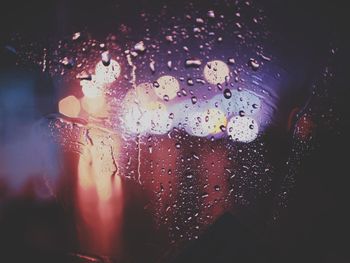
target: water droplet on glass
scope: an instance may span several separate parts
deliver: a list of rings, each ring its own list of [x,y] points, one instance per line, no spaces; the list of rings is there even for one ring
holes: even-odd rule
[[[201,24],[205,23],[203,22],[205,21],[201,18],[196,18],[196,23]]]
[[[107,51],[103,52],[101,55],[101,59],[104,66],[108,66],[109,65],[111,60],[111,56],[109,52]]]
[[[172,42],[173,42],[173,36],[169,35],[168,34],[165,38],[167,41]]]
[[[242,110],[239,111],[239,116],[243,117],[244,115],[245,117],[245,112]]]
[[[228,58],[228,63],[231,64],[235,64],[235,59],[233,58]]]
[[[81,33],[79,32],[77,32],[73,34],[72,39],[73,40],[77,40],[81,37]]]
[[[64,58],[60,60],[60,63],[64,66],[68,68],[72,68],[74,66],[74,62],[72,58],[64,57]]]
[[[163,97],[164,101],[169,101],[169,96],[168,95],[164,95]]]
[[[192,104],[196,104],[197,102],[197,97],[196,96],[192,96],[191,98]]]
[[[155,71],[155,61],[151,61],[149,64],[150,69],[153,74]]]
[[[202,63],[201,60],[193,58],[189,59],[188,58],[185,62],[185,66],[188,67],[200,67]]]
[[[248,63],[248,65],[253,69],[251,70],[257,71],[260,66],[258,62],[257,61],[257,60],[251,58]]]
[[[189,78],[188,80],[187,78],[187,83],[189,86],[193,86],[194,84],[194,83],[193,79]]]
[[[230,99],[232,95],[231,90],[227,88],[227,89],[224,90],[224,96],[226,99]]]
[[[160,86],[160,85],[156,80],[155,82],[154,80],[153,85],[155,88],[159,88]]]
[[[168,61],[167,64],[168,68],[171,69],[172,69],[172,61]]]
[[[141,53],[145,51],[146,49],[146,47],[143,41],[138,42],[137,44],[135,44],[134,48],[137,52],[141,52]]]
[[[215,14],[213,10],[209,10],[207,13],[207,16],[210,18],[215,18]]]

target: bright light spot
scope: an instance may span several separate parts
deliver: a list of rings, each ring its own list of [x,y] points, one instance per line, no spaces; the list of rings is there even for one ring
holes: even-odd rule
[[[202,137],[208,136],[210,133],[210,129],[206,123],[205,122],[205,115],[207,115],[203,112],[193,111],[191,111],[185,119],[187,123],[186,124],[185,129],[189,134],[197,136]]]
[[[113,82],[120,76],[121,70],[120,64],[116,61],[112,59],[111,58],[109,65],[104,66],[103,61],[98,62],[95,69],[95,75],[96,81],[97,83],[108,84]]]
[[[149,83],[140,83],[136,88],[136,98],[141,105],[145,105],[152,102],[157,100],[157,96],[155,95],[154,90],[153,84]]]
[[[99,96],[95,97],[83,97],[81,100],[81,104],[83,109],[89,114],[95,117],[102,118],[107,117],[108,113],[108,107],[106,103],[105,98],[104,96]]]
[[[78,99],[74,96],[70,96],[63,98],[59,103],[58,105],[60,113],[68,117],[74,118],[78,117],[80,110],[80,103]]]
[[[126,95],[123,101],[123,114],[121,118],[123,123],[123,125],[127,132],[133,134],[141,134],[145,132],[150,129],[150,123],[147,122],[146,114],[146,110],[143,108],[141,106],[138,102],[137,97],[135,93],[135,90],[130,90]]]
[[[215,85],[220,83],[221,84],[225,82],[226,78],[230,77],[229,76],[229,68],[225,62],[219,60],[215,60],[207,63],[204,69],[203,73],[206,80],[210,83]]]
[[[113,137],[113,143],[111,146],[111,140],[104,133],[104,132],[98,129],[89,129],[89,136],[92,142],[91,144],[86,144],[83,152],[79,159],[78,168],[78,181],[79,185],[82,189],[87,190],[90,188],[95,188],[100,202],[109,200],[112,195],[112,189],[113,187],[111,178],[116,173],[118,168],[114,159],[113,149],[119,149],[119,144],[115,137]]]
[[[151,124],[151,130],[150,128],[151,133],[158,134],[163,134],[167,133],[170,129],[172,124],[172,120],[169,117],[169,113],[166,108],[166,106],[162,103],[158,102],[154,102],[149,104],[148,104],[146,108],[147,112],[146,117],[147,118],[148,116]]]
[[[227,127],[227,134],[231,136],[232,140],[243,142],[250,142],[256,139],[258,134],[258,130],[259,128],[257,123],[253,118],[245,116],[241,117],[242,116],[236,116],[229,120]]]
[[[78,180],[79,186],[86,190],[94,186],[94,179],[91,171],[91,167],[90,165],[92,162],[91,155],[89,155],[85,154],[80,156],[78,164]]]
[[[89,98],[94,98],[99,96],[102,95],[102,92],[98,87],[95,81],[91,80],[82,80],[81,79],[80,84],[82,87],[82,91],[85,96]]]
[[[244,90],[243,91],[233,90],[231,91],[232,95],[233,96],[229,99],[224,98],[221,94],[214,97],[214,101],[219,103],[221,109],[224,109],[229,115],[234,114],[234,115],[238,115],[240,111],[244,111],[246,115],[254,115],[258,113],[260,111],[261,107],[261,101],[259,97],[255,94],[252,92]]]
[[[170,100],[176,97],[177,96],[177,92],[180,90],[180,86],[179,83],[176,78],[173,77],[168,75],[167,75],[160,77],[157,81],[159,87],[154,87],[154,90],[156,94],[159,98],[164,99],[164,96],[167,95],[169,99]]]
[[[204,125],[207,126],[208,129],[211,134],[216,134],[222,132],[221,126],[222,127],[226,127],[227,121],[226,117],[224,112],[219,109],[211,108],[213,109],[208,109],[204,114]]]
[[[134,90],[130,90],[124,99],[123,104],[123,114],[121,118],[123,123],[124,127],[128,133],[133,134],[143,134],[149,132],[156,134],[163,134],[169,131],[171,127],[172,123],[165,105],[161,102],[155,101],[148,102],[147,97],[143,96],[139,98],[138,97]]]

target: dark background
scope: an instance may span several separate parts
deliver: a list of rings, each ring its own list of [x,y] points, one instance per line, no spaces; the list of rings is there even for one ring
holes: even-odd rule
[[[309,41],[324,43],[331,36],[339,50],[334,66],[336,74],[331,95],[335,100],[335,111],[340,120],[334,124],[334,129],[319,131],[317,151],[303,160],[297,182],[287,209],[283,212],[280,224],[273,228],[265,255],[271,259],[266,262],[349,262],[349,220],[348,213],[349,203],[347,178],[350,174],[348,166],[349,156],[349,105],[348,78],[349,62],[347,41],[349,16],[346,4],[340,1],[287,1],[268,0],[259,2],[274,23],[275,30],[285,33],[287,38],[295,38],[300,43]],[[132,23],[136,13],[143,9],[152,12],[165,3],[181,13],[183,1],[148,1],[144,0],[112,1],[31,1],[3,0],[0,5],[0,70],[6,69],[13,66],[14,60],[9,52],[3,48],[16,31],[30,40],[40,40],[49,37],[62,37],[85,28],[103,35],[121,23]],[[222,243],[222,255],[227,255],[226,259],[210,253],[214,246],[210,238],[193,250],[210,251],[204,262],[233,262],[229,255],[233,249],[229,246],[223,245],[234,241],[230,236],[223,235]],[[0,244],[19,244],[17,253],[21,253],[21,241],[16,240],[18,234],[7,231],[4,224],[0,229]],[[65,233],[56,233],[59,238],[66,239]],[[31,220],[41,220],[34,216],[28,218],[28,226]],[[15,216],[28,216],[25,210]],[[15,213],[17,207],[13,205],[10,211]],[[205,1],[198,1],[203,5],[210,5]],[[49,214],[55,219],[55,211]],[[247,253],[257,251],[246,249]],[[191,262],[197,262],[194,255]],[[230,219],[221,224],[229,224]],[[5,223],[10,225],[14,221]],[[238,234],[244,236],[246,232]],[[66,223],[59,220],[60,224]],[[188,262],[184,258],[182,262]]]

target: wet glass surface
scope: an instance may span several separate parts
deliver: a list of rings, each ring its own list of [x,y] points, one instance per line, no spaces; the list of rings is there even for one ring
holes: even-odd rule
[[[29,251],[42,251],[66,256],[75,262],[166,262],[189,244],[196,241],[222,214],[231,213],[253,230],[258,224],[259,231],[268,236],[268,231],[278,224],[296,185],[297,175],[301,173],[303,160],[317,151],[323,131],[337,136],[343,112],[338,103],[338,94],[332,93],[337,66],[338,47],[332,35],[324,32],[321,42],[317,33],[287,31],[278,24],[272,6],[248,1],[216,1],[212,3],[185,2],[180,6],[172,3],[152,4],[142,3],[137,9],[118,2],[97,8],[98,16],[84,26],[73,22],[62,32],[50,33],[48,38],[28,36],[12,31],[2,48],[5,59],[11,62],[11,66],[5,65],[0,78],[0,198],[4,226],[10,225],[12,209],[33,215],[12,242],[21,237],[20,247]],[[79,13],[77,22],[90,20]],[[87,3],[81,10],[94,10]],[[64,3],[56,5],[65,14]],[[80,10],[71,3],[70,10]],[[310,38],[300,39],[308,33]]]

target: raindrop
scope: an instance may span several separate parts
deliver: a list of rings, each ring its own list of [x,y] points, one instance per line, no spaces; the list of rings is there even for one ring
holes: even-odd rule
[[[194,154],[193,153],[193,158],[197,160],[199,160],[200,159],[198,155]]]
[[[134,49],[138,52],[144,52],[146,49],[146,47],[143,41],[138,42],[136,45],[135,43]]]
[[[194,84],[194,83],[193,79],[189,78],[188,80],[187,78],[187,83],[189,86],[193,86]]]
[[[164,95],[163,97],[164,101],[169,101],[169,96],[168,95]]]
[[[248,63],[248,65],[253,69],[251,70],[257,71],[260,66],[258,62],[257,61],[257,60],[251,58]]]
[[[201,18],[196,18],[196,23],[201,24],[205,23],[203,22],[205,21]]]
[[[165,38],[167,41],[172,42],[173,42],[173,36],[169,35],[168,34]]]
[[[235,59],[233,58],[228,58],[228,63],[231,64],[235,64]]]
[[[81,37],[81,33],[79,32],[77,32],[73,34],[72,39],[73,40],[77,40]]]
[[[168,68],[171,69],[172,69],[172,61],[168,61],[167,64]]]
[[[192,96],[191,98],[192,104],[196,104],[197,102],[197,97],[196,96]]]
[[[185,60],[185,66],[188,67],[200,67],[202,63],[201,60],[193,58]]]
[[[90,74],[85,71],[81,71],[83,72],[78,73],[76,76],[77,79],[82,80],[91,80],[92,78],[91,74]]]
[[[153,74],[155,71],[155,61],[152,60],[149,64],[150,69],[152,72]]]
[[[181,144],[179,142],[175,143],[175,145],[176,149],[180,149],[181,148]]]
[[[155,82],[154,80],[153,85],[155,88],[159,88],[160,86],[160,85],[156,80]]]
[[[245,112],[242,110],[239,111],[239,116],[243,117],[244,115],[245,117]]]
[[[214,188],[215,191],[219,191],[220,190],[220,186],[219,185],[215,185]]]
[[[64,57],[64,58],[60,60],[60,63],[64,66],[68,68],[72,68],[74,66],[74,62],[73,59],[66,57]]]
[[[232,95],[231,90],[227,88],[227,89],[224,90],[224,96],[226,99],[230,99]]]
[[[226,126],[224,125],[220,125],[220,129],[223,133],[224,132],[226,131]]]
[[[101,59],[104,66],[108,66],[109,65],[111,60],[111,56],[109,52],[107,51],[103,52],[101,55]]]

